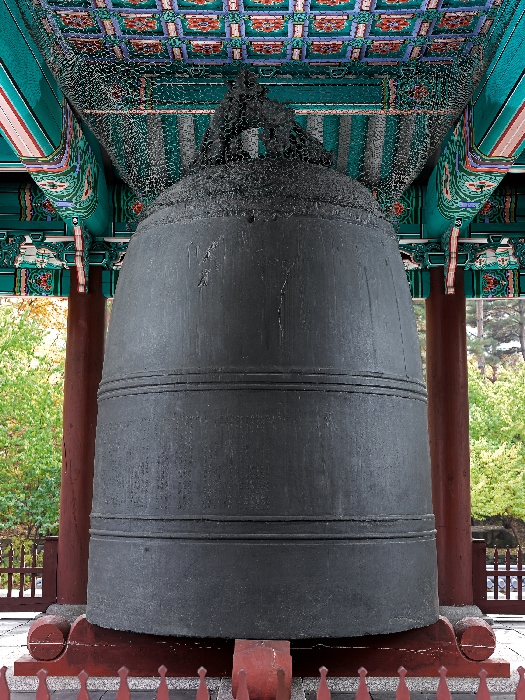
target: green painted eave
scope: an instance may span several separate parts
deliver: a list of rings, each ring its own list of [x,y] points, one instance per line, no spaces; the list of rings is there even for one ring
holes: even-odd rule
[[[489,154],[525,97],[525,0],[521,1],[499,45],[490,67],[478,88],[472,101],[474,108],[474,130],[478,147],[484,154]]]
[[[60,143],[62,124],[62,94],[44,61],[40,52],[28,32],[16,4],[7,0],[0,0],[0,85],[9,92],[8,96],[19,111],[27,120],[26,124],[43,150],[49,155]]]

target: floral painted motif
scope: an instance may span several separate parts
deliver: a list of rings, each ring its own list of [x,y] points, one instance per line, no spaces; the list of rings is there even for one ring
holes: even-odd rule
[[[475,13],[448,13],[443,17],[442,17],[437,26],[440,28],[445,28],[453,31],[463,27],[467,27],[471,24],[474,14]]]
[[[313,52],[318,54],[327,55],[340,52],[343,44],[343,42],[311,42],[311,48]]]
[[[405,43],[402,41],[373,41],[370,48],[371,52],[376,53],[382,54],[397,53],[403,45]]]
[[[411,25],[409,19],[412,15],[405,16],[391,15],[382,15],[380,20],[374,25],[383,32],[399,32],[404,30]]]
[[[445,163],[443,167],[442,182],[442,192],[443,196],[450,201],[452,200],[451,185],[451,177],[449,165],[448,163]]]
[[[108,90],[108,94],[110,98],[117,101],[121,99],[124,95],[125,91],[123,86],[116,84],[111,85]]]
[[[196,15],[188,15],[185,17],[188,29],[202,32],[217,31],[220,27],[220,22],[218,16]]]
[[[20,208],[20,221],[54,221],[59,220],[56,210],[51,201],[46,197],[41,189],[35,183],[29,183],[20,186],[19,194]]]
[[[483,292],[486,293],[489,298],[493,295],[490,294],[500,285],[501,281],[496,277],[498,276],[488,273],[483,273]]]
[[[346,25],[347,19],[346,15],[341,17],[315,17],[313,23],[315,31],[325,32],[330,33],[328,32],[340,31],[344,30]]]
[[[41,272],[36,275],[38,276],[32,278],[34,282],[38,286],[43,293],[51,291],[52,287],[52,272]]]
[[[253,30],[268,33],[282,30],[285,22],[284,18],[280,16],[259,16],[255,17],[250,17]]]
[[[499,270],[494,269],[489,272],[482,272],[482,298],[495,298],[519,296],[519,292],[515,291],[520,289],[515,278],[516,273],[512,270],[507,270],[503,269]],[[506,261],[502,260],[500,264],[505,265]],[[497,260],[500,256],[496,253]]]
[[[421,222],[422,198],[422,192],[421,187],[413,185],[404,191],[401,195],[391,206],[391,210],[397,220],[397,224],[410,224],[419,225]]]
[[[517,196],[516,191],[511,188],[507,187],[499,190],[491,195],[490,199],[486,201],[473,222],[480,223],[516,223]]]
[[[476,193],[485,193],[498,185],[493,182],[485,179],[477,179],[479,180],[466,182],[465,185],[471,192]]]
[[[483,206],[478,214],[482,217],[489,217],[495,207],[494,206],[493,204],[489,199]]]
[[[88,12],[59,12],[58,15],[61,21],[65,26],[77,29],[83,29],[96,27],[95,21]]]
[[[17,295],[24,296],[49,296],[60,295],[62,288],[62,270],[48,270],[44,271],[40,269],[29,269],[25,267],[17,269],[16,278],[15,291]],[[48,255],[43,257],[48,259]]]
[[[261,54],[268,55],[281,53],[283,46],[282,42],[251,42],[251,46],[254,52]]]
[[[447,53],[458,51],[463,43],[463,39],[452,39],[448,40],[436,40],[432,42],[428,50],[433,53],[444,54],[449,54]]]
[[[50,199],[46,199],[42,201],[41,205],[45,210],[51,214],[55,214],[56,212],[55,208],[49,200]]]
[[[151,41],[135,40],[131,39],[130,42],[133,48],[137,52],[142,53],[146,55],[157,54],[163,52],[163,45],[161,41]]]
[[[282,4],[282,0],[252,0],[253,3],[266,5],[267,6],[278,5]]]
[[[222,49],[222,42],[201,42],[203,43],[195,42],[190,42],[192,50],[197,53],[200,53],[206,55],[220,54]]]
[[[127,15],[121,15],[124,26],[128,29],[140,32],[147,31],[153,31],[157,29],[157,19],[151,15],[135,15],[131,16]]]
[[[423,102],[429,95],[429,91],[427,87],[419,83],[414,85],[409,92],[410,96],[414,102],[419,103]]]
[[[98,204],[97,192],[98,174],[99,170],[93,153],[83,134],[82,129],[67,103],[64,109],[64,121],[61,142],[58,148],[47,158],[28,158],[23,161],[26,168],[49,202],[46,208],[51,207],[60,212],[62,218],[78,217],[85,220],[94,214]],[[79,163],[83,164],[79,171]]]
[[[39,179],[38,183],[40,187],[54,194],[57,194],[66,189],[70,185],[66,179],[62,181],[53,179]]]
[[[77,50],[81,51],[85,51],[87,53],[94,53],[100,51],[105,47],[101,39],[97,38],[77,38],[73,37],[69,39],[69,40]]]
[[[395,202],[392,208],[393,212],[396,217],[400,217],[403,213],[405,209],[405,208],[401,202],[397,201],[398,202]]]
[[[477,214],[514,162],[514,158],[494,157],[486,156],[478,150],[474,141],[471,110],[468,105],[441,155],[437,168],[437,178],[438,210],[443,218],[453,221],[458,215],[469,221]]]
[[[144,204],[129,187],[123,183],[116,183],[113,192],[114,221],[133,223],[137,221],[137,217],[143,210]]]
[[[317,4],[322,5],[332,6],[344,5],[348,4],[348,0],[316,0]]]

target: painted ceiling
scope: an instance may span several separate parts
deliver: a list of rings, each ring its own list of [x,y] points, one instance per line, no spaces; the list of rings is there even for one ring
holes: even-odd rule
[[[381,65],[411,61],[444,63],[471,53],[491,28],[502,0],[327,0],[62,0],[47,3],[43,0],[38,13],[42,27],[56,36],[64,50],[80,54],[88,60],[150,64],[163,63],[182,64],[191,66],[220,65],[237,61],[268,67],[289,61],[338,65],[342,62],[357,61]]]
[[[259,0],[16,0],[26,23],[66,96],[105,147],[122,177],[146,202],[179,178],[190,162],[215,109],[226,93],[226,81],[235,78],[241,65],[249,64],[269,90],[268,96],[293,108],[299,121],[334,154],[334,167],[367,184],[387,207],[412,182],[460,114],[484,72],[514,10],[517,0]],[[253,157],[264,156],[256,134],[244,134],[243,145]]]

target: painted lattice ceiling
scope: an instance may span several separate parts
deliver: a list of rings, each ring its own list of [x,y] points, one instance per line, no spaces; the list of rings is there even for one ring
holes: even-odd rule
[[[297,120],[334,152],[334,167],[367,183],[387,205],[417,176],[428,157],[457,118],[486,67],[516,4],[511,0],[258,0],[17,0],[26,21],[65,94],[105,146],[122,176],[146,200],[179,178],[191,159],[216,107],[226,92],[225,79],[233,79],[242,64],[249,64],[269,88],[269,98],[282,101],[295,110]],[[265,156],[256,134],[242,136],[246,151],[253,157]]]
[[[456,56],[470,54],[492,25],[501,0],[298,0],[60,0],[41,4],[40,20],[45,28],[56,35],[65,50],[81,54],[90,61],[104,61],[155,64],[159,62],[197,66],[222,64],[238,60],[260,66],[271,66],[288,61],[337,64],[353,60],[382,65],[413,60],[442,63],[448,62]]]

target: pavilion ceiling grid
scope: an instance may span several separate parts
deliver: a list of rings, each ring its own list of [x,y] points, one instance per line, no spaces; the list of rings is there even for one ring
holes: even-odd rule
[[[251,65],[271,98],[294,110],[296,119],[333,153],[334,167],[367,184],[387,210],[420,171],[430,154],[456,120],[488,63],[517,0],[17,0],[28,27],[69,101],[105,147],[121,175],[145,204],[186,173],[212,114],[226,93],[225,81],[235,77],[243,63]],[[255,135],[243,139],[244,155],[264,157],[264,149],[257,152]]]
[[[39,0],[42,7],[41,21],[44,28],[59,36],[64,50],[82,55],[85,60],[97,62],[115,61],[137,63],[184,63],[196,65],[219,65],[239,61],[269,67],[292,61],[313,64],[322,64],[358,61],[373,65],[392,65],[415,60],[425,63],[450,64],[456,56],[467,56],[487,33],[500,0],[378,0],[55,0],[51,2]]]

